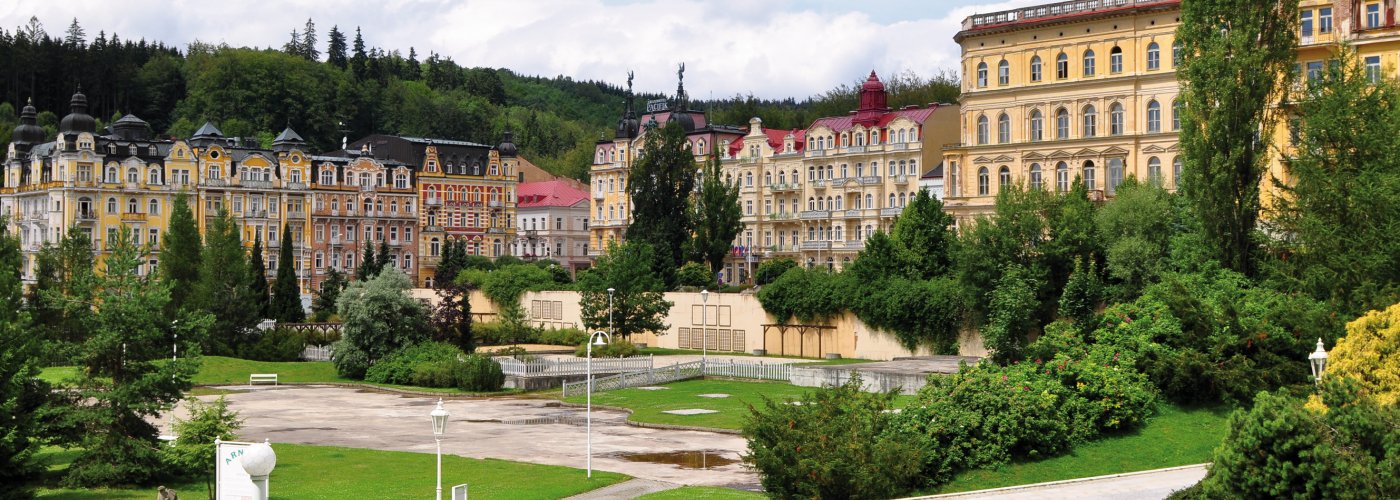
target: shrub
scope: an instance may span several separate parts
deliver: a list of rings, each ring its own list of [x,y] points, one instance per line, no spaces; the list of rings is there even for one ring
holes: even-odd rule
[[[214,445],[216,439],[230,440],[236,438],[236,431],[243,426],[237,411],[230,410],[225,397],[221,396],[212,402],[205,403],[195,398],[189,398],[184,401],[190,413],[188,419],[177,419],[174,424],[177,437],[171,446],[160,447],[161,460],[167,471],[176,476],[183,477],[198,476],[205,480],[209,490],[213,491],[213,475],[217,452]]]
[[[519,360],[526,361],[538,359],[538,356],[532,355],[524,348],[517,346],[512,346],[497,350],[493,354],[493,356],[507,356]]]
[[[501,265],[498,258],[497,269],[486,274],[481,284],[481,290],[491,301],[499,306],[519,305],[520,295],[527,291],[548,289],[556,283],[549,271],[532,265],[520,264],[505,266]]]
[[[708,288],[713,288],[716,283],[716,277],[707,264],[696,262],[687,262],[678,269],[677,274],[677,283],[681,286]]]
[[[1329,377],[1351,377],[1381,405],[1395,404],[1400,397],[1400,304],[1396,304],[1383,311],[1372,311],[1346,325],[1347,335],[1339,340],[1330,354],[1330,359],[1326,368]]]
[[[1074,354],[1081,354],[1087,352],[1088,346],[1077,323],[1063,319],[1059,319],[1045,326],[1042,334],[1025,348],[1024,353],[1026,358],[1030,360],[1045,360],[1054,359],[1059,353]]]
[[[341,340],[336,343],[332,360],[341,376],[354,378],[381,358],[405,346],[412,345],[429,338],[428,317],[425,307],[406,293],[411,284],[407,276],[391,267],[370,280],[352,283],[342,294],[337,304],[339,314],[344,320]]]
[[[602,346],[593,346],[592,351],[593,357],[608,357],[619,358],[635,356],[639,354],[640,350],[628,340],[620,338],[616,338]],[[575,355],[579,357],[586,357],[588,350],[587,338],[576,348]]]
[[[306,336],[299,331],[289,328],[275,328],[262,333],[256,341],[245,345],[240,350],[240,357],[249,360],[278,362],[299,361],[306,345]]]
[[[464,361],[454,364],[454,377],[458,388],[465,391],[478,392],[490,392],[499,391],[504,383],[504,375],[500,365],[488,357],[474,354],[466,357]]]
[[[897,428],[891,414],[885,412],[893,407],[894,393],[866,393],[860,387],[860,377],[854,376],[846,385],[806,393],[799,406],[766,398],[761,408],[749,405],[749,415],[741,430],[749,445],[745,461],[758,470],[762,484],[769,495],[780,498],[892,498],[919,484],[919,464],[922,451],[908,435]]]
[[[812,269],[793,268],[784,273],[776,280],[758,292],[757,297],[764,310],[779,322],[785,322],[794,317],[803,322],[809,322],[831,317],[843,311],[850,296],[844,275],[831,272],[825,269]]]
[[[794,260],[787,258],[781,258],[761,262],[755,272],[755,284],[761,286],[774,282],[783,274],[788,270],[798,266]]]
[[[524,261],[518,257],[511,255],[505,254],[497,257],[494,262],[495,269],[501,269],[512,266],[524,264]]]
[[[579,345],[588,340],[588,333],[581,329],[575,328],[551,328],[549,329],[536,330],[536,336],[534,339],[534,343],[550,345]]]
[[[1035,324],[1037,311],[1040,305],[1036,298],[1036,292],[1040,284],[1023,266],[1015,265],[1008,268],[1000,279],[996,280],[995,288],[988,294],[989,310],[988,320],[981,330],[985,345],[992,353],[992,358],[1002,364],[1021,359],[1023,347],[1026,343],[1026,336]]]
[[[419,385],[414,379],[416,370],[422,365],[438,363],[455,363],[464,353],[454,345],[440,342],[422,342],[394,352],[370,366],[365,375],[366,382],[405,385]],[[442,387],[445,385],[429,385],[433,387]]]

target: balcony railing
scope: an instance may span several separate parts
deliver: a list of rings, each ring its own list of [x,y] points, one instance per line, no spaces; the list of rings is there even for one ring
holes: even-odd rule
[[[306,218],[306,212],[299,210],[294,210],[290,211],[286,211],[286,215],[289,220],[301,220]]]
[[[797,190],[798,188],[797,184],[785,183],[777,183],[775,184],[771,184],[767,187],[769,187],[770,191],[788,191]]]
[[[202,186],[213,187],[228,187],[228,181],[224,179],[205,179],[200,182]]]
[[[893,216],[899,216],[902,212],[904,208],[898,207],[893,207],[889,208],[884,208],[880,210],[880,214],[882,217]]]
[[[824,189],[826,186],[826,181],[821,179],[816,179],[810,181],[813,187],[819,189]]]
[[[1141,4],[1160,3],[1161,0],[1072,0],[1058,3],[971,16],[967,17],[962,24],[962,30],[967,30],[1018,21],[1025,21],[1048,17],[1057,17],[1087,13],[1103,10]]]
[[[794,218],[794,215],[791,213],[785,212],[769,213],[764,217],[768,220],[789,220]]]
[[[881,183],[880,177],[876,176],[864,176],[859,179],[859,183],[862,185],[872,185]]]
[[[309,186],[303,182],[292,182],[287,182],[285,188],[293,190],[306,190]]]
[[[865,240],[848,240],[843,243],[841,247],[848,250],[860,250],[864,249],[865,245]]]
[[[844,210],[844,218],[857,218],[861,217],[861,211],[858,209],[853,209],[849,210]]]
[[[431,197],[426,199],[425,197],[424,204],[428,206],[440,206],[442,203],[441,198]]]
[[[268,213],[264,210],[247,210],[243,213],[245,218],[266,218]]]
[[[424,227],[423,232],[443,232],[443,227],[438,225],[429,225]]]
[[[248,180],[240,180],[239,184],[241,187],[261,189],[270,189],[274,187],[272,181],[254,180]]]
[[[805,241],[801,243],[801,250],[829,250],[831,247],[831,241]]]
[[[76,214],[77,221],[82,222],[90,222],[94,221],[98,218],[95,213],[91,211],[78,211]]]
[[[489,208],[499,208],[503,207],[503,202],[499,201],[488,201],[487,203]]]
[[[895,185],[903,185],[908,184],[909,180],[909,175],[897,175],[895,178]]]
[[[805,220],[826,219],[830,218],[830,211],[817,210],[815,211],[804,211],[799,214],[799,218]]]
[[[121,213],[121,220],[125,222],[145,222],[147,219],[147,214],[141,213],[129,212],[131,213]]]

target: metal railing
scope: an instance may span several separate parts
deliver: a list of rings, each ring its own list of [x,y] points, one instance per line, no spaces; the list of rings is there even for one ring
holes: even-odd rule
[[[787,364],[770,364],[743,362],[732,360],[708,362],[701,360],[677,364],[662,368],[633,372],[626,372],[606,377],[595,377],[593,383],[593,391],[598,392],[635,387],[655,385],[706,376],[791,381],[791,366]],[[562,385],[562,397],[581,395],[587,392],[587,380],[576,382],[567,382]]]
[[[331,361],[332,349],[330,345],[320,346],[309,345],[305,347],[301,356],[304,361]]]
[[[586,375],[588,371],[588,364],[586,360],[553,360],[543,359],[539,360],[523,361],[507,356],[501,356],[492,358],[502,367],[503,374],[513,376],[549,376]],[[594,358],[592,372],[609,372],[651,370],[654,366],[652,356],[645,357],[619,358]]]

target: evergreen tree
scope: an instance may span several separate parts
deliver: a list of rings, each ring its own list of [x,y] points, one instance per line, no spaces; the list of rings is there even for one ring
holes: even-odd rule
[[[465,265],[465,243],[459,243],[449,238],[443,248],[443,252],[435,271],[434,280],[435,284],[441,285],[453,282]]]
[[[85,47],[86,41],[85,31],[81,27],[76,17],[72,21],[66,33],[64,41],[65,46],[71,49],[81,49]]]
[[[422,71],[420,63],[418,60],[415,48],[411,46],[409,51],[409,55],[407,60],[408,74],[408,80],[420,80],[422,76]]]
[[[94,268],[93,245],[83,231],[73,225],[56,246],[45,246],[39,253],[35,284],[30,288],[29,303],[35,328],[46,343],[42,353],[46,361],[58,364],[71,364],[77,348],[88,338],[86,317],[92,312],[88,306],[92,302],[95,292],[92,287]]]
[[[373,241],[364,241],[364,253],[360,265],[357,269],[356,274],[356,281],[368,281],[380,272],[375,267],[378,261],[375,256]]]
[[[375,269],[376,274],[387,268],[392,267],[390,264],[390,255],[387,240],[380,239],[378,251],[376,256]]]
[[[1183,191],[1193,200],[1205,230],[1206,241],[1223,266],[1252,277],[1256,272],[1256,229],[1260,207],[1260,183],[1268,160],[1277,107],[1284,96],[1296,58],[1298,2],[1245,0],[1195,0],[1182,3],[1177,38],[1182,56],[1177,72],[1182,82],[1183,117],[1180,143],[1184,154]]]
[[[284,225],[280,251],[279,250],[277,276],[274,285],[271,307],[271,317],[279,322],[298,323],[305,321],[305,312],[301,304],[300,289],[296,272],[296,261],[292,244],[292,235],[290,225]]]
[[[315,321],[326,321],[336,310],[336,304],[340,294],[348,284],[345,275],[332,266],[327,272],[320,285],[312,305]]]
[[[283,46],[283,52],[292,55],[300,56],[303,51],[300,33],[295,29],[293,29],[290,35],[290,40]]]
[[[196,303],[200,309],[212,313],[214,317],[207,340],[205,352],[215,355],[233,355],[247,341],[254,326],[262,319],[254,308],[253,299],[250,295],[249,275],[247,259],[241,242],[238,225],[226,209],[221,208],[217,216],[208,224],[205,235],[205,244],[201,258],[200,280],[196,289]]]
[[[105,262],[105,270],[95,279],[98,298],[90,306],[95,311],[88,318],[93,335],[83,346],[75,389],[61,396],[67,399],[67,422],[76,426],[75,442],[68,443],[82,450],[69,468],[63,483],[75,487],[144,483],[161,473],[156,429],[149,421],[181,400],[199,366],[198,348],[190,349],[203,336],[210,321],[208,314],[185,309],[176,321],[169,321],[163,313],[171,296],[169,284],[137,273],[142,262],[141,251],[125,231],[118,231]],[[172,362],[169,357],[173,337],[184,345],[179,351],[190,354]]]
[[[353,41],[353,53],[350,62],[350,66],[353,74],[358,80],[362,80],[366,78],[367,71],[368,57],[365,50],[365,45],[361,33],[361,29],[357,25],[356,34]]]
[[[301,51],[300,55],[310,61],[319,61],[320,53],[316,45],[317,39],[316,28],[312,19],[308,18],[303,31],[301,43]]]
[[[28,314],[23,311],[20,246],[18,239],[4,231],[8,221],[0,216],[0,498],[33,498],[31,482],[43,468],[32,458],[39,447],[39,420],[35,417],[49,395],[48,385],[39,379],[38,337],[29,333],[30,324]]]
[[[694,158],[686,144],[685,132],[676,121],[670,121],[663,127],[647,127],[642,155],[633,164],[628,175],[628,189],[632,202],[632,221],[626,232],[628,240],[646,244],[652,248],[650,252],[656,260],[651,266],[666,288],[674,288],[676,271],[684,261],[683,248],[692,234],[691,220],[676,215],[690,213],[690,198],[695,188],[696,173]]]
[[[159,263],[161,276],[171,287],[170,315],[185,305],[194,295],[194,290],[199,279],[201,240],[198,228],[188,203],[188,195],[183,190],[177,194],[172,207],[168,231],[164,234]]]
[[[344,34],[338,30],[338,26],[333,26],[328,34],[327,63],[341,69],[346,69],[348,65],[347,52],[347,42]]]
[[[734,180],[726,181],[722,170],[719,150],[715,149],[704,167],[703,179],[693,207],[690,213],[694,234],[691,241],[692,259],[707,263],[711,273],[718,273],[723,267],[725,257],[729,255],[735,238],[743,226],[741,210],[739,204],[739,183]]]
[[[248,256],[248,294],[254,312],[259,319],[270,318],[269,284],[266,277],[267,267],[264,260],[260,234],[255,234],[255,240],[251,251]]]

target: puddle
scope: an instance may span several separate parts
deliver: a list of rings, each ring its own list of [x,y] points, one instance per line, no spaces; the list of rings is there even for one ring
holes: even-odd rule
[[[309,431],[313,430],[318,431],[333,431],[339,429],[332,427],[292,427],[290,428],[276,429],[276,431],[281,432],[288,432]]]
[[[713,450],[699,450],[657,453],[619,453],[612,456],[631,462],[640,462],[675,465],[683,469],[707,469],[725,466],[739,462],[739,460],[724,457],[725,452]]]
[[[500,423],[510,425],[543,425],[560,424],[582,426],[586,424],[586,417],[570,416],[541,416],[537,417],[530,417],[507,419],[501,420]]]
[[[502,423],[502,420],[496,419],[464,419],[466,420],[461,420],[462,422],[473,423]]]

